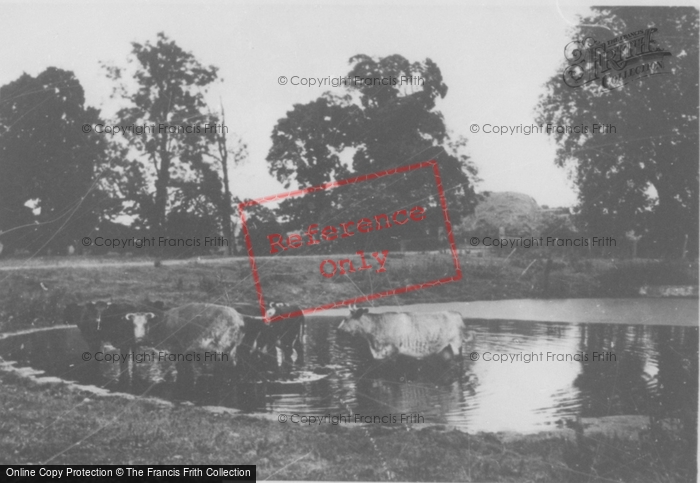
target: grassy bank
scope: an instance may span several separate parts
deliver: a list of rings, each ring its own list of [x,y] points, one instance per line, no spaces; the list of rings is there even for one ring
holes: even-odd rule
[[[0,422],[0,454],[4,464],[52,463],[60,464],[257,464],[258,479],[346,480],[555,482],[574,481],[686,482],[693,473],[694,454],[684,442],[664,431],[641,430],[634,438],[597,436],[574,439],[527,437],[512,442],[491,434],[472,435],[440,428],[421,429],[421,425],[354,427],[340,425],[302,426],[227,414],[216,414],[191,406],[164,407],[145,400],[97,397],[60,384],[43,385],[9,374],[0,373],[0,412],[5,415]]]
[[[166,262],[158,267],[145,259],[139,266],[137,258],[111,259],[73,259],[75,265],[0,271],[0,331],[15,330],[60,322],[62,309],[67,303],[109,298],[162,300],[173,306],[191,302],[231,303],[257,301],[248,259],[209,260],[205,263],[189,262],[170,265]],[[697,264],[688,262],[626,261],[585,259],[575,260],[553,260],[548,270],[544,260],[523,258],[478,258],[463,256],[460,261],[463,273],[461,280],[376,300],[375,305],[402,305],[412,303],[537,298],[630,297],[638,296],[640,286],[659,284],[697,284]],[[266,300],[295,301],[306,308],[399,287],[435,280],[454,274],[454,264],[446,254],[395,254],[388,256],[384,273],[368,270],[327,278],[320,275],[319,265],[325,257],[258,258],[258,267]],[[0,266],[17,265],[17,261],[3,261]],[[66,263],[65,256],[57,262]]]
[[[361,427],[328,424],[308,427],[228,414],[215,414],[190,405],[163,406],[147,400],[97,396],[63,384],[42,384],[0,371],[0,459],[3,463],[104,464],[211,464],[216,463],[257,464],[259,479],[445,481],[582,481],[689,482],[695,466],[694,439],[658,426],[619,435],[583,434],[567,439],[549,436],[508,438],[492,434],[471,434],[419,425]],[[115,259],[74,259],[76,265],[0,271],[0,331],[12,331],[60,323],[65,304],[102,298],[162,300],[172,306],[195,301],[221,303],[255,301],[256,295],[247,258],[230,260],[154,265],[151,261],[124,259],[124,265],[114,264]],[[546,262],[524,259],[462,258],[463,280],[375,301],[383,304],[549,297],[634,297],[642,284],[697,284],[696,265],[658,262],[622,262],[606,260],[553,261],[546,277]],[[450,259],[444,255],[395,254],[387,259],[385,275],[368,270],[349,277],[324,278],[317,271],[322,258],[259,259],[259,268],[266,298],[295,301],[310,306],[439,278],[454,273]]]

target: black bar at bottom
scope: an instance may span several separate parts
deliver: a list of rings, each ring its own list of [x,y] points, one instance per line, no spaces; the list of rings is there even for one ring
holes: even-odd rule
[[[96,478],[102,481],[115,481],[128,480],[134,483],[149,482],[164,482],[174,478],[179,478],[182,482],[209,481],[217,481],[256,482],[256,466],[252,465],[0,465],[0,480],[11,483],[40,481],[44,482],[50,479],[54,481],[86,481],[86,478]]]

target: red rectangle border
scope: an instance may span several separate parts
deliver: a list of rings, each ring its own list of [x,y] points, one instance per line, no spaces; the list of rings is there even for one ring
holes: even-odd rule
[[[360,303],[384,297],[391,296],[440,285],[446,283],[461,280],[462,274],[459,262],[458,253],[449,216],[443,187],[438,167],[437,161],[431,160],[418,163],[346,179],[327,183],[321,185],[269,196],[247,201],[239,204],[239,210],[249,258],[261,312],[265,322],[272,322],[317,312],[341,306]],[[435,178],[442,211],[445,220],[446,232],[455,268],[455,275],[431,281],[353,298],[316,307],[276,316],[267,319],[264,299],[250,236],[247,225],[244,211],[246,207],[328,189],[353,183],[376,179],[389,175],[408,172],[428,167],[432,167]]]

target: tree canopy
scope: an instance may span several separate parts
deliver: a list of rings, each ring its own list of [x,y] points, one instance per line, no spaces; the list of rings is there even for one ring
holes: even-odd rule
[[[269,172],[287,187],[294,185],[304,188],[360,174],[368,174],[432,159],[438,162],[450,213],[457,221],[472,210],[476,198],[472,189],[477,170],[463,151],[466,141],[462,138],[450,139],[441,113],[436,108],[436,101],[448,94],[439,67],[429,59],[412,63],[399,54],[377,59],[364,55],[351,57],[344,95],[325,94],[308,104],[297,104],[276,125],[272,134],[273,145],[267,157]],[[279,212],[292,230],[300,228],[304,225],[324,221],[339,208],[346,209],[353,203],[341,200],[344,192],[346,197],[357,200],[361,190],[357,189],[322,191],[286,200],[281,204]],[[433,208],[439,206],[431,171],[420,175],[406,174],[386,182],[369,193],[363,192],[361,198],[373,200],[374,206],[383,206],[386,200],[393,206],[411,207],[414,200],[420,199]],[[384,82],[377,82],[372,79],[390,79]],[[355,77],[364,79],[355,84]]]
[[[84,90],[72,72],[50,67],[35,77],[26,74],[0,88],[0,195],[0,231],[3,244],[9,248],[23,248],[33,250],[48,248],[65,249],[80,232],[89,234],[95,224],[103,197],[96,188],[96,170],[103,160],[105,144],[102,138],[93,132],[84,133],[82,126],[86,124],[90,127],[99,121],[98,111],[85,105]]]
[[[149,227],[164,228],[169,212],[210,213],[220,206],[223,189],[218,171],[204,156],[216,142],[216,131],[204,132],[205,124],[216,124],[218,119],[210,114],[204,97],[207,87],[217,79],[217,67],[204,66],[190,53],[185,51],[163,33],[158,33],[157,43],[133,43],[131,62],[137,66],[133,76],[137,83],[136,90],[131,89],[121,80],[129,71],[113,66],[107,68],[109,77],[119,83],[114,94],[127,102],[129,106],[117,111],[118,124],[126,126],[150,126],[154,127],[140,134],[135,131],[125,131],[131,149],[135,150],[141,158],[121,180],[129,185],[123,189],[135,203],[130,212],[138,217],[137,223]],[[177,128],[198,125],[202,131],[191,133]],[[153,179],[155,190],[149,188]]]
[[[690,237],[689,247],[697,247],[699,194],[698,161],[698,10],[690,7],[594,7],[592,16],[582,19],[572,33],[572,39],[581,40],[590,37],[602,42],[634,31],[655,28],[654,41],[673,56],[664,58],[669,74],[639,79],[616,89],[606,90],[593,82],[577,88],[566,85],[560,71],[551,78],[537,108],[540,123],[567,126],[591,125],[595,123],[612,124],[617,128],[614,134],[572,133],[553,133],[558,147],[556,163],[568,169],[579,190],[579,219],[587,233],[619,236],[632,230],[656,245],[656,253],[679,256],[686,235]]]

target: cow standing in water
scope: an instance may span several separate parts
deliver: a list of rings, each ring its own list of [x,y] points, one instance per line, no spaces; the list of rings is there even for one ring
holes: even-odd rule
[[[128,385],[130,378],[131,358],[138,346],[143,344],[145,340],[147,324],[155,319],[160,320],[163,316],[164,306],[162,302],[147,302],[134,304],[127,302],[111,303],[103,313],[104,333],[104,340],[119,350],[122,357],[120,361],[120,382]]]
[[[194,366],[213,367],[215,373],[224,366],[235,367],[238,357],[238,350],[243,341],[245,323],[242,315],[232,308],[208,303],[192,303],[166,311],[161,321],[157,319],[145,323],[145,340],[154,347],[176,357],[177,384],[181,390],[188,391],[194,387],[195,379]],[[214,354],[218,354],[214,359]]]
[[[278,320],[274,322],[265,322],[264,318],[260,316],[260,307],[252,304],[233,304],[233,308],[244,316],[245,324],[245,337],[243,345],[246,355],[251,356],[258,353],[263,359],[263,363],[266,368],[277,367],[277,347],[281,349],[283,361],[283,369],[289,370],[294,362],[298,365],[304,365],[304,351],[305,319],[303,314]],[[270,319],[276,316],[302,311],[299,306],[280,302],[271,302],[266,311],[266,318]],[[292,357],[296,351],[296,362]]]
[[[121,383],[128,384],[131,364],[129,356],[142,341],[145,335],[145,329],[147,322],[155,317],[162,316],[162,312],[165,308],[163,302],[145,302],[141,303],[96,301],[82,305],[70,304],[64,309],[64,321],[68,323],[76,323],[83,337],[93,354],[104,350],[117,349],[122,356],[120,360],[120,373],[119,378]]]
[[[364,338],[368,343],[372,355],[375,360],[381,360],[397,355],[404,355],[411,358],[420,359],[439,354],[448,359],[462,354],[462,336],[463,322],[460,313],[447,311],[431,313],[405,313],[391,312],[379,314],[370,314],[368,309],[351,306],[351,314],[339,325],[338,330]]]
[[[91,352],[95,353],[100,351],[105,338],[105,333],[102,319],[103,313],[108,307],[109,303],[101,301],[91,302],[81,305],[73,303],[66,306],[64,312],[64,323],[77,325],[83,338],[88,345]]]
[[[305,316],[302,314],[282,319],[274,322],[270,322],[269,326],[273,333],[273,337],[278,343],[283,353],[284,360],[284,364],[291,365],[293,361],[292,357],[293,351],[297,354],[296,365],[303,365],[304,361]],[[282,315],[289,314],[302,311],[298,305],[279,302],[271,302],[266,314],[267,319]]]

